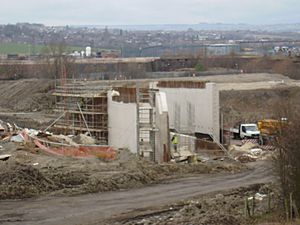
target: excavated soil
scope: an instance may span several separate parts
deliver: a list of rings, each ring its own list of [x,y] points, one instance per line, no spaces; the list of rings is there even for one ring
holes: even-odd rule
[[[15,123],[22,127],[26,127],[38,129],[45,128],[58,116],[52,115],[52,109],[54,105],[54,98],[50,95],[53,90],[53,81],[49,80],[41,79],[23,79],[21,80],[1,80],[0,85],[0,120],[6,121],[12,124]]]
[[[13,143],[2,144],[4,148],[3,154],[12,154],[11,158],[7,162],[0,161],[0,200],[7,199],[17,199],[38,196],[47,194],[54,195],[71,195],[109,191],[124,189],[135,188],[168,180],[168,179],[186,176],[193,174],[224,172],[238,172],[245,169],[246,167],[236,162],[220,162],[216,161],[212,162],[193,164],[181,164],[171,163],[159,165],[137,157],[126,150],[119,151],[118,160],[111,162],[104,162],[97,158],[83,159],[76,159],[69,157],[59,157],[45,154],[37,149],[33,149]]]
[[[27,165],[7,162],[5,166],[1,165],[0,180],[1,180],[0,185],[0,199],[21,198],[26,198],[35,196],[40,194],[46,192],[52,191],[58,189],[57,185],[50,179],[48,178],[37,169],[30,165]]]
[[[54,102],[50,94],[54,87],[52,80],[38,79],[23,79],[21,80],[2,80],[0,83],[0,111],[2,109],[17,112],[28,112],[35,111],[48,110],[52,108]]]

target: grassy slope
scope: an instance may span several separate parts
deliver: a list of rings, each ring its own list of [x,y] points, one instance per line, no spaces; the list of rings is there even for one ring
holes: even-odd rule
[[[33,49],[32,45],[27,44],[11,43],[0,43],[0,54],[24,54],[28,55],[29,54],[33,54],[33,50],[35,51],[36,54],[41,53],[44,47],[46,46],[42,45],[36,45]],[[71,46],[69,47],[71,51],[78,50],[76,51],[84,50],[84,47],[81,47]]]

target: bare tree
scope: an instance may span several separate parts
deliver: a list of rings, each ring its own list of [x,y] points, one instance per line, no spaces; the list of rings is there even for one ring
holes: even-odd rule
[[[74,76],[76,72],[75,65],[75,59],[67,54],[70,52],[66,44],[62,42],[58,43],[50,43],[46,45],[42,52],[43,58],[44,72],[48,78],[58,79],[61,75],[63,68],[65,69],[68,76]]]
[[[298,214],[298,209],[300,205],[300,140],[299,136],[300,132],[300,114],[294,109],[293,105],[289,105],[281,108],[281,112],[285,111],[283,115],[288,115],[288,121],[282,121],[279,128],[279,131],[276,138],[276,142],[278,149],[275,159],[275,167],[277,172],[279,176],[284,204],[288,217],[290,218],[294,215]]]

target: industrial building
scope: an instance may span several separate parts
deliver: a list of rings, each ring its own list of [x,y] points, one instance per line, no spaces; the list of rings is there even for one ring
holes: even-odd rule
[[[209,56],[210,55],[229,55],[233,53],[236,54],[240,53],[240,45],[236,44],[211,44],[207,46],[206,45],[206,50]]]
[[[72,80],[68,81],[60,81],[53,94],[56,98],[56,111],[61,114],[54,127],[64,134],[70,134],[87,133],[91,136],[95,137],[102,145],[108,145],[120,149],[128,148],[132,152],[157,162],[167,161],[166,157],[169,153],[172,147],[170,143],[171,137],[170,131],[189,138],[188,142],[193,141],[197,137],[205,137],[215,142],[219,142],[219,93],[215,84],[196,80],[191,80],[185,81],[179,80],[143,81],[136,82],[130,81],[79,81]],[[195,150],[195,144],[184,146],[194,152]],[[184,141],[180,139],[181,145],[184,145]]]

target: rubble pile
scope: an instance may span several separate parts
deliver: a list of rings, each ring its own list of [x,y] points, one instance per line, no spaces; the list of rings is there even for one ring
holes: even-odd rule
[[[96,140],[93,138],[84,134],[79,134],[73,138],[73,141],[78,144],[91,145],[92,145],[96,144]]]
[[[247,142],[241,146],[233,145],[229,146],[229,154],[236,160],[243,163],[253,162],[261,159],[268,158],[269,155],[273,153],[267,150],[263,150],[259,144],[251,143],[252,142]]]
[[[58,187],[53,181],[46,177],[37,169],[30,165],[26,165],[15,163],[7,163],[5,164],[1,164],[0,169],[0,199],[15,199],[32,197],[47,192],[56,190]]]

